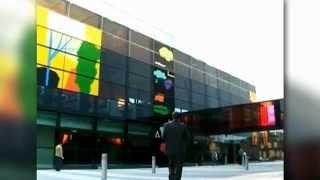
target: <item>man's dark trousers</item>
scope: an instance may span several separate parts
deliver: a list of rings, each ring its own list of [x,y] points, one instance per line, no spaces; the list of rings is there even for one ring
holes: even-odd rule
[[[166,144],[166,152],[168,157],[169,163],[168,165],[169,169],[169,180],[180,180],[182,175],[182,171],[183,163],[185,159],[186,155],[186,149],[190,139],[190,134],[186,126],[176,121],[172,121],[174,122],[167,123],[164,128],[164,140]]]
[[[60,171],[62,167],[63,161],[63,159],[59,157],[55,156],[55,167],[56,171]]]
[[[177,156],[178,155],[168,155],[169,162],[168,167],[169,165],[169,180],[180,180],[182,175],[183,162],[182,158]]]

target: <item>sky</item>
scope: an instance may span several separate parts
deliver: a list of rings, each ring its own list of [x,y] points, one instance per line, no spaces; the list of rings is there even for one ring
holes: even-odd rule
[[[215,67],[231,74],[256,86],[257,101],[273,99],[283,98],[283,76],[284,70],[283,49],[283,0],[173,0],[163,0],[159,1],[141,0],[94,0],[98,3],[89,3],[79,0],[71,0],[81,3],[95,11],[108,16],[132,28],[171,45],[184,52]],[[110,10],[105,6],[111,6]]]

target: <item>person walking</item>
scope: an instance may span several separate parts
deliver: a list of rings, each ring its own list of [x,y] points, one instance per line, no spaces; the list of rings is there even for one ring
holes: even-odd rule
[[[63,150],[62,145],[60,142],[55,148],[55,167],[56,171],[60,171],[62,167],[63,163],[64,156],[63,155]]]
[[[178,114],[174,112],[172,114],[172,121],[169,122],[164,125],[164,131],[163,135],[165,144],[166,152],[169,162],[168,166],[169,170],[169,180],[181,180],[183,164],[185,159],[186,154],[187,146],[190,140],[190,134],[186,126],[183,124],[177,121],[177,118]]]

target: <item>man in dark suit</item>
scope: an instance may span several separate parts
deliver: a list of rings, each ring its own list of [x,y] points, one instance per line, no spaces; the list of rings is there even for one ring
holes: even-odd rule
[[[182,169],[186,154],[186,149],[188,144],[190,140],[190,134],[186,126],[183,124],[177,121],[177,113],[173,112],[172,115],[172,121],[165,124],[164,129],[163,137],[166,144],[166,153],[168,157],[169,161],[169,180],[180,180],[182,175]]]

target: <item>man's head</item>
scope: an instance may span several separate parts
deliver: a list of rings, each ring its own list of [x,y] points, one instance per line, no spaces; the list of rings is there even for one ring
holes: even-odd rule
[[[176,112],[172,112],[172,120],[175,121],[176,121],[178,117],[178,113]]]

